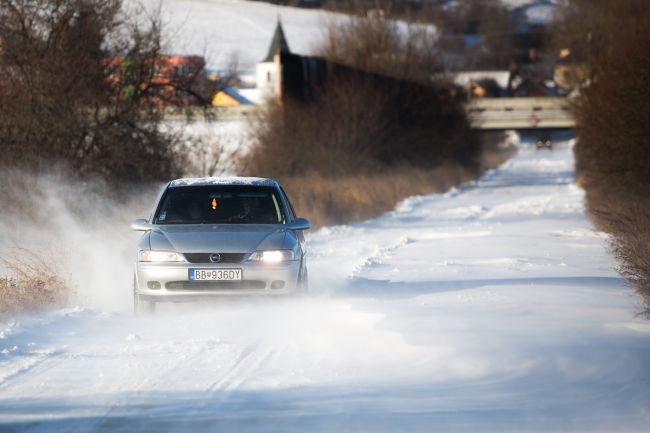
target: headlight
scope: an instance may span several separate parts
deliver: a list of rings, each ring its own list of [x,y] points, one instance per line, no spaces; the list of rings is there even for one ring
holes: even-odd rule
[[[183,256],[176,252],[164,251],[140,250],[139,253],[139,262],[183,262],[184,260]]]
[[[257,251],[252,254],[249,258],[250,261],[253,261],[269,263],[278,263],[286,261],[289,261],[294,259],[293,251],[289,250],[268,250],[266,251]]]

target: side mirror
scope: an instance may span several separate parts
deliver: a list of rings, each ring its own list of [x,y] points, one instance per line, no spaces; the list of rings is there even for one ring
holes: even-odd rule
[[[307,230],[311,228],[311,224],[308,219],[300,218],[296,218],[291,222],[287,224],[287,228],[291,229],[292,230]]]
[[[145,219],[137,219],[132,222],[130,227],[132,230],[139,231],[148,231],[152,229],[152,225],[148,223],[149,222]]]

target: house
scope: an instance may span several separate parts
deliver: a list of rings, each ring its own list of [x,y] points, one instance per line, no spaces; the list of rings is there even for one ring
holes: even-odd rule
[[[205,59],[201,56],[189,55],[164,55],[157,58],[154,64],[154,72],[152,84],[157,87],[158,96],[161,104],[172,103],[176,105],[196,105],[205,102],[206,96],[210,93],[207,87],[207,79],[203,73],[206,64]]]
[[[561,11],[561,6],[558,1],[550,0],[536,0],[517,7],[512,10],[512,19],[516,24],[515,31],[521,35],[534,33],[541,29],[548,28],[556,18]]]
[[[463,71],[453,74],[453,80],[455,84],[462,87],[465,94],[470,98],[479,97],[498,97],[505,96],[510,74],[509,70],[486,70],[484,71]]]
[[[161,55],[154,58],[115,57],[107,60],[106,65],[109,84],[118,89],[121,97],[126,98],[138,96],[144,103],[163,106],[167,105],[186,106],[202,104],[208,102],[213,92],[211,83],[205,75],[204,70],[206,62],[202,56],[188,55]]]
[[[234,88],[230,86],[221,86],[217,92],[214,96],[212,100],[212,105],[219,107],[230,107],[244,105],[252,105],[253,102],[240,93]]]

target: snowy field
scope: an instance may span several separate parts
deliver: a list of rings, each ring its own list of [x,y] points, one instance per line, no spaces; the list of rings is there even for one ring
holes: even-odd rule
[[[240,69],[245,73],[254,72],[256,63],[261,61],[266,57],[278,19],[282,21],[285,34],[292,52],[306,55],[315,53],[322,40],[327,23],[337,19],[339,15],[318,10],[297,8],[273,5],[268,3],[237,0],[144,0],[140,2],[150,11],[155,10],[160,4],[164,24],[163,35],[167,42],[164,48],[166,52],[180,54],[195,54],[205,56],[209,69],[228,69],[233,58],[237,58]]]
[[[449,193],[408,199],[387,215],[359,224],[321,229],[309,236],[311,293],[307,298],[283,302],[233,301],[199,309],[167,308],[155,317],[134,318],[122,308],[79,307],[12,321],[0,327],[0,431],[24,432],[618,432],[646,432],[650,423],[650,323],[636,316],[640,299],[618,278],[603,235],[594,231],[584,215],[582,191],[574,185],[572,150],[564,142],[553,151],[536,152],[526,143],[514,159],[477,182]],[[128,287],[113,287],[116,297],[128,298]]]
[[[256,63],[262,61],[267,54],[278,19],[281,20],[289,46],[292,52],[304,55],[316,55],[323,41],[326,27],[330,23],[341,21],[345,15],[314,9],[303,9],[292,7],[273,5],[265,2],[234,0],[134,0],[127,0],[125,4],[142,4],[149,13],[161,7],[163,22],[164,52],[176,54],[193,54],[205,56],[209,69],[227,70],[235,57],[240,71],[246,74],[254,73]],[[534,20],[548,20],[553,8],[541,6],[529,13],[540,15],[528,17]],[[535,0],[501,0],[507,7],[512,8],[533,3]]]

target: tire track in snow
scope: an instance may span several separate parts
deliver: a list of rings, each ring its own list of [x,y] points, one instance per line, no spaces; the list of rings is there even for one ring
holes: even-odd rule
[[[64,352],[61,350],[45,350],[32,353],[37,356],[30,357],[28,362],[20,363],[14,369],[7,373],[3,373],[0,377],[0,389],[5,389],[10,386],[12,382],[20,378],[27,373],[31,373],[37,370],[42,371],[47,371],[53,368],[57,363],[46,367],[47,361],[54,361]]]
[[[389,257],[395,255],[398,251],[404,247],[418,242],[454,238],[469,238],[487,236],[491,234],[491,230],[481,230],[477,231],[456,233],[442,232],[424,234],[420,234],[416,236],[401,236],[394,244],[382,248],[377,246],[374,252],[366,257],[363,261],[354,268],[347,278],[349,280],[353,280],[359,277],[365,272],[378,265],[382,265]]]
[[[235,364],[219,379],[213,383],[207,388],[208,398],[212,395],[219,393],[226,393],[237,389],[240,387],[266,364],[270,359],[277,357],[277,355],[285,350],[286,346],[276,347],[264,347],[263,343],[256,342],[249,346],[242,354]]]
[[[286,345],[278,347],[266,347],[265,343],[256,341],[245,348],[232,366],[218,379],[210,384],[206,389],[199,401],[193,407],[190,415],[199,415],[205,412],[207,406],[215,403],[220,406],[229,399],[232,392],[236,391],[251,378],[272,359],[277,359],[279,355],[286,350]]]
[[[348,276],[348,280],[352,280],[366,270],[377,264],[381,264],[383,259],[385,259],[399,249],[409,244],[416,242],[416,240],[407,236],[402,236],[396,242],[389,246],[381,248],[377,246],[374,252],[363,260],[360,264],[356,266]]]
[[[119,397],[107,403],[107,409],[104,414],[89,426],[85,426],[81,431],[103,431],[112,427],[112,415],[119,412],[122,408],[128,408],[133,400],[138,404],[140,400],[139,394],[146,388],[162,389],[169,384],[169,378],[174,376],[174,372],[183,370],[182,366],[191,365],[196,361],[200,361],[206,354],[202,351],[198,351],[192,357],[182,356],[177,357],[175,362],[167,363],[165,368],[158,367],[153,369],[147,369],[147,374],[143,375],[141,371],[125,373],[118,383],[127,383],[130,385],[128,393],[118,393]],[[199,408],[205,407],[204,400],[195,406],[193,413],[200,414]],[[236,362],[235,366],[243,361],[242,357]],[[183,350],[184,355],[187,355],[187,351]]]

